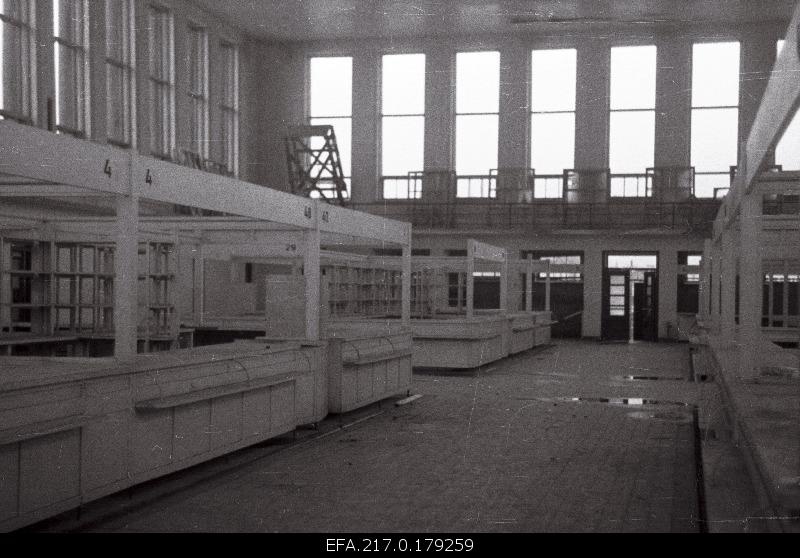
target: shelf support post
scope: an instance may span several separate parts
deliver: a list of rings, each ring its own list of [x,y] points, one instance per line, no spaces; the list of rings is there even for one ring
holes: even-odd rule
[[[139,199],[132,195],[121,195],[116,197],[116,246],[114,264],[115,274],[114,297],[114,354],[116,359],[123,362],[133,360],[137,354],[137,334],[138,312],[137,298],[138,288],[138,243]]]

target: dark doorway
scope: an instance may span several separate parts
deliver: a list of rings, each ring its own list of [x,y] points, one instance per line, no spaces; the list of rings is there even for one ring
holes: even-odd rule
[[[500,278],[488,277],[474,277],[474,309],[479,310],[494,310],[500,308]]]
[[[628,342],[630,335],[630,270],[605,270],[603,283],[602,340],[612,342]]]

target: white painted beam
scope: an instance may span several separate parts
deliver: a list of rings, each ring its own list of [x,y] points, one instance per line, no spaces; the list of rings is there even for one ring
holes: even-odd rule
[[[315,199],[320,218],[319,225],[321,232],[344,235],[371,240],[377,240],[401,246],[410,244],[411,239],[410,232],[410,227],[408,223],[397,221],[328,204]]]
[[[314,201],[234,179],[184,167],[147,157],[135,157],[132,174],[134,191],[141,199],[205,209],[308,229],[314,228]]]
[[[89,190],[117,194],[126,194],[128,189],[130,167],[129,160],[131,155],[123,150],[108,146],[53,133],[30,126],[20,124],[3,119],[0,123],[0,173]]]

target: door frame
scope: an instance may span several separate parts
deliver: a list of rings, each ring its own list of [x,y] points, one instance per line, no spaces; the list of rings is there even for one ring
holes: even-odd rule
[[[609,271],[622,271],[624,269],[608,268],[608,262],[609,256],[656,256],[656,265],[655,269],[647,269],[629,268],[624,270],[629,272],[634,271],[655,272],[655,276],[654,280],[655,284],[654,296],[655,300],[654,317],[654,326],[655,330],[654,335],[654,342],[658,342],[659,338],[660,324],[660,313],[659,309],[661,296],[660,289],[660,278],[662,263],[661,254],[661,250],[604,250],[602,253],[602,289],[601,294],[602,298],[601,307],[601,340],[606,340],[607,306],[609,302],[606,295],[611,293],[607,287],[606,280]],[[633,328],[633,322],[634,316],[629,307],[628,308],[629,327]],[[628,296],[633,297],[633,290],[628,284]]]

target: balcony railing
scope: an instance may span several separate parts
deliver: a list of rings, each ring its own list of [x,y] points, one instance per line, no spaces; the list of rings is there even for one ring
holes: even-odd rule
[[[649,199],[626,198],[594,203],[579,203],[548,200],[542,203],[512,203],[489,200],[459,200],[451,202],[406,202],[351,204],[352,208],[389,218],[412,223],[415,228],[433,230],[487,230],[491,229],[522,230],[586,229],[650,230],[654,229],[707,232],[711,228],[719,207],[719,200],[691,200],[680,202],[660,202]]]
[[[497,197],[497,177],[494,175],[477,175],[469,176],[459,175],[456,180],[456,197],[460,199],[493,199]]]

